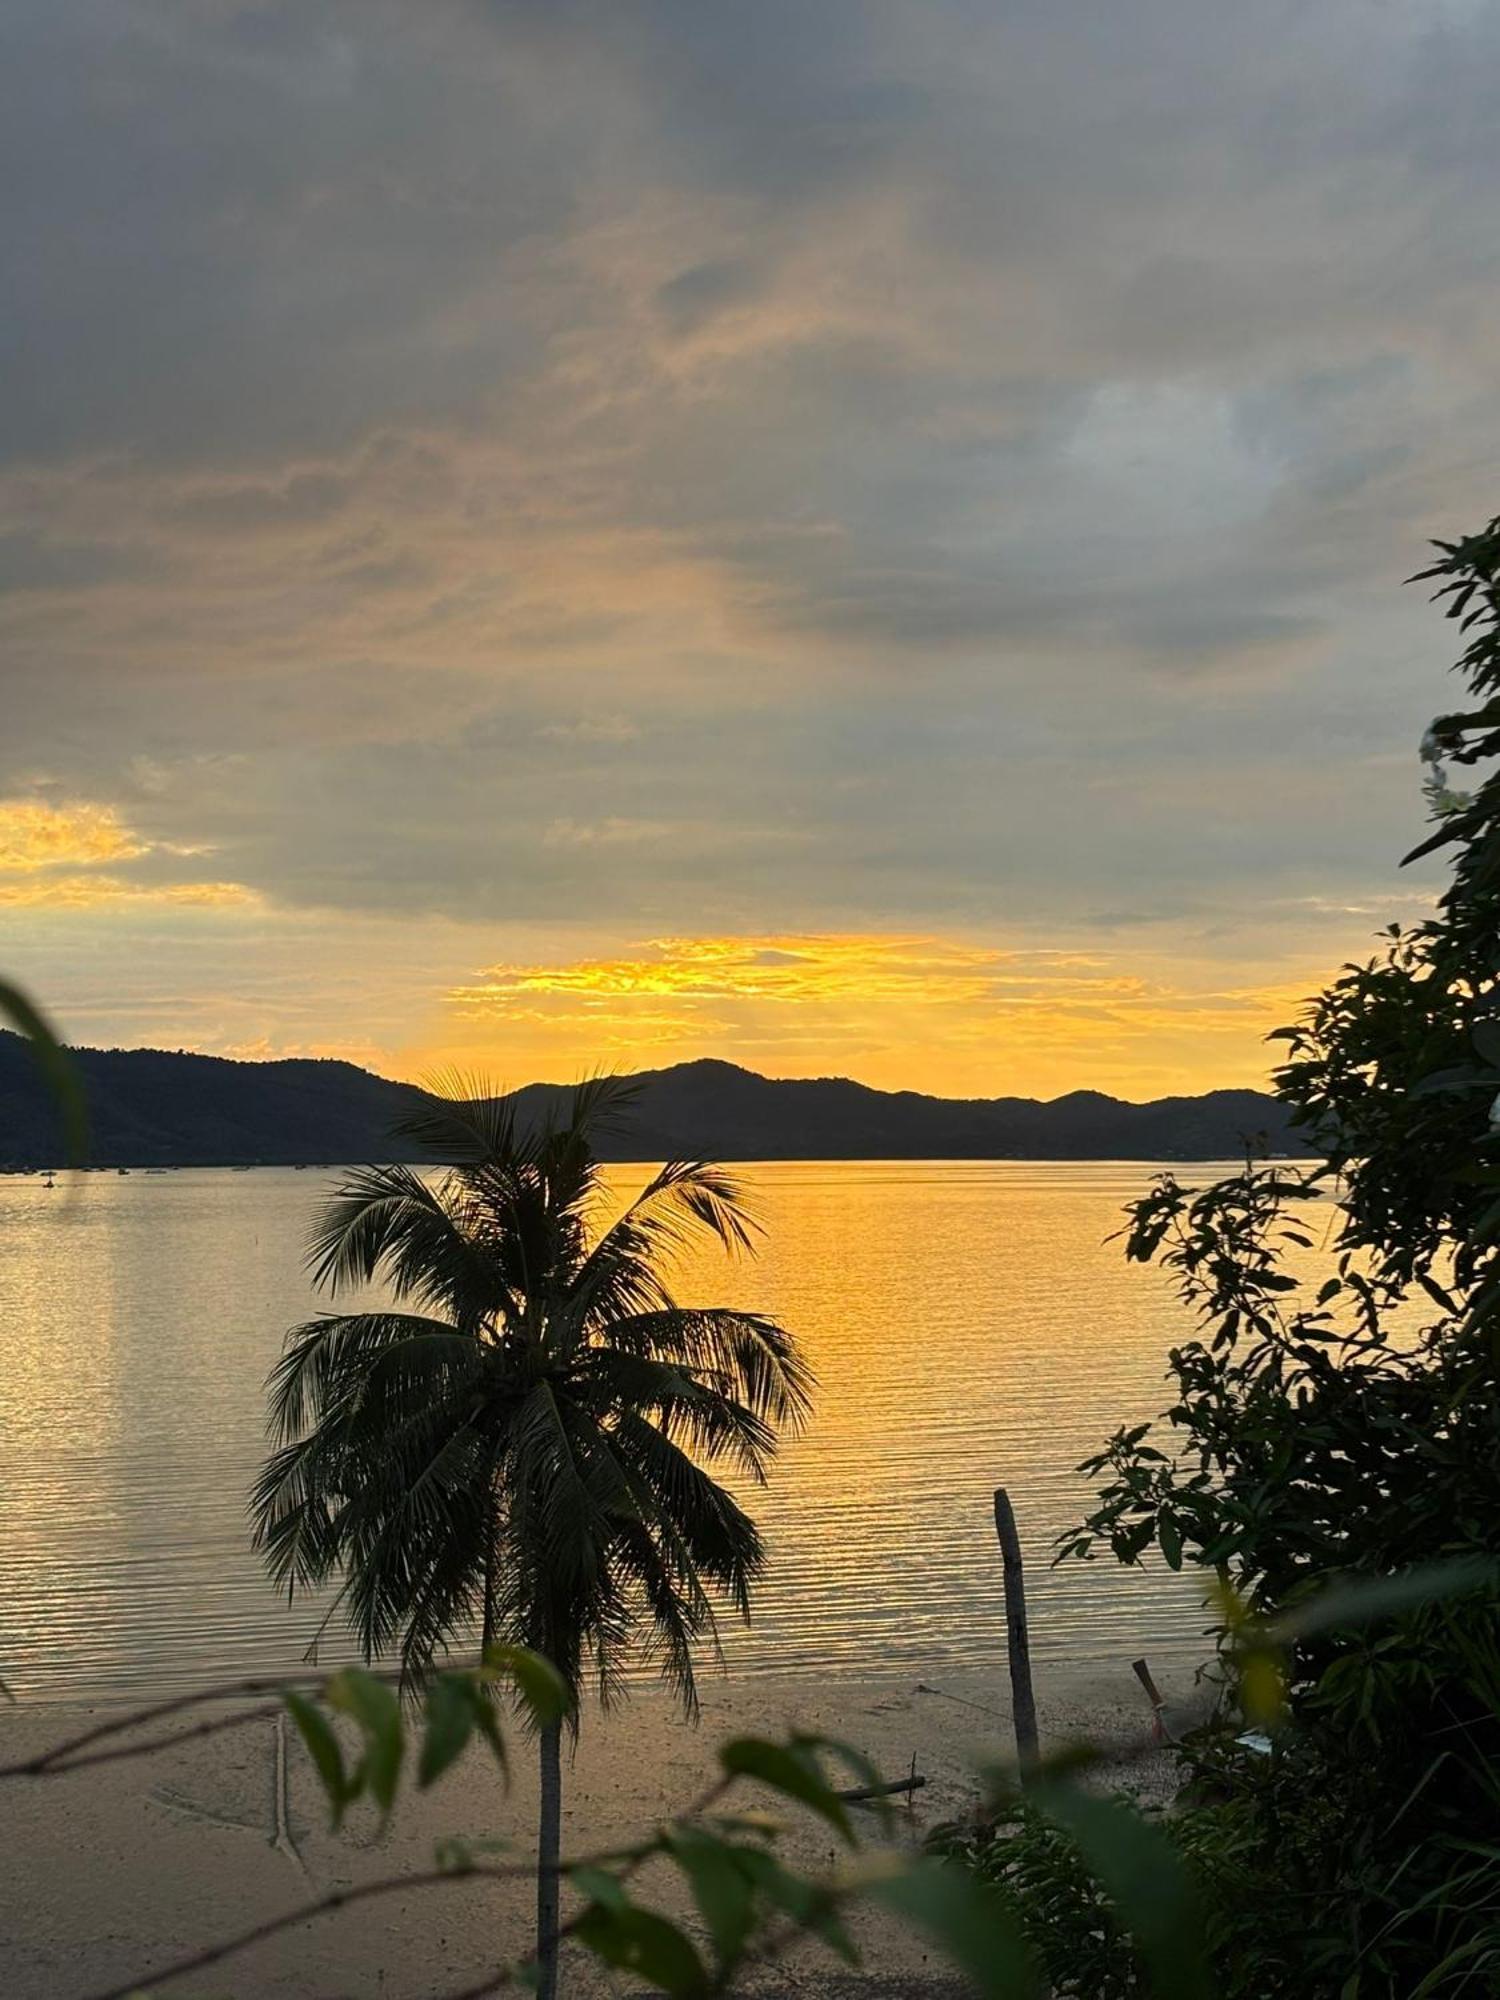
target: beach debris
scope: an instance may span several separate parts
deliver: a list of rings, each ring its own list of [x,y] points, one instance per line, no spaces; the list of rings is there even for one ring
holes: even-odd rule
[[[1018,1760],[1023,1784],[1039,1763],[1039,1743],[1030,1662],[1021,1547],[1012,1505],[1004,1487],[994,1491],[994,1519],[1002,1555],[1007,1629],[1007,1639],[1014,1723]]]
[[[838,1791],[834,1795],[843,1803],[859,1803],[904,1793],[908,1796],[927,1785],[929,1779],[923,1774],[916,1773],[914,1766],[912,1772],[906,1777],[890,1782]]]
[[[1153,1711],[1153,1739],[1160,1743],[1172,1742],[1176,1740],[1164,1721],[1167,1702],[1152,1678],[1146,1659],[1142,1657],[1131,1662],[1132,1669],[1145,1690]]]

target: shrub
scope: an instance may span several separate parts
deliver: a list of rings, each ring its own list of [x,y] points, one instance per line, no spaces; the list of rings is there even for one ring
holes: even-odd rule
[[[1417,852],[1451,849],[1454,875],[1431,921],[1387,932],[1376,959],[1344,969],[1291,1029],[1275,1088],[1324,1157],[1311,1171],[1260,1162],[1203,1191],[1166,1176],[1130,1209],[1126,1254],[1171,1268],[1199,1331],[1169,1357],[1175,1396],[1160,1424],[1119,1431],[1085,1469],[1101,1480],[1098,1503],[1061,1555],[1136,1562],[1153,1546],[1171,1567],[1200,1567],[1219,1599],[1220,1713],[1186,1745],[1172,1839],[1199,1883],[1218,1981],[1227,1996],[1346,2000],[1500,1992],[1500,1170],[1500,729],[1500,520],[1471,539],[1437,546],[1438,597],[1468,637],[1458,668],[1477,706],[1437,718],[1422,741],[1437,831]],[[1058,1990],[1085,1991],[1108,1935],[1068,1917],[1059,1899],[1066,1868],[1022,1826],[973,1859],[1005,1879],[1049,1932]],[[1337,1269],[1313,1291],[1307,1254],[1331,1228]],[[1259,1757],[1234,1741],[1248,1719],[1275,1723],[1274,1750]],[[1450,783],[1448,763],[1492,768],[1474,791]],[[1336,1578],[1366,1579],[1363,1595],[1328,1588]]]

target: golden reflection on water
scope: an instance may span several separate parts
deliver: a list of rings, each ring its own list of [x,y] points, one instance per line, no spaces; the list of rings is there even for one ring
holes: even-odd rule
[[[1052,1537],[1077,1519],[1089,1492],[1071,1468],[1110,1431],[1161,1406],[1165,1352],[1188,1328],[1162,1274],[1128,1266],[1105,1238],[1151,1171],[1137,1164],[803,1163],[746,1167],[768,1235],[755,1260],[696,1256],[678,1280],[684,1302],[749,1306],[777,1316],[801,1336],[821,1382],[813,1421],[751,1503],[769,1538],[773,1564],[750,1631],[725,1630],[732,1670],[813,1676],[840,1670],[904,1681],[1001,1662],[1004,1634],[990,1498],[997,1483],[1010,1488],[1027,1550],[1034,1650],[1041,1661],[1199,1656],[1203,1620],[1191,1582],[1162,1573],[1047,1567]],[[270,1589],[247,1545],[243,1499],[263,1448],[263,1383],[286,1328],[314,1308],[299,1257],[324,1176],[270,1170],[85,1177],[69,1205],[32,1178],[0,1180],[0,1319],[7,1353],[0,1394],[0,1671],[19,1695],[75,1699],[122,1695],[295,1665],[319,1617],[314,1606],[287,1607]],[[620,1167],[610,1181],[623,1198],[644,1171]]]

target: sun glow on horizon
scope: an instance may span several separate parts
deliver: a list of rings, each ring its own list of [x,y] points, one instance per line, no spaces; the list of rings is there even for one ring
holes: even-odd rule
[[[563,1080],[593,1067],[644,1068],[712,1055],[776,1077],[845,1074],[878,1087],[952,1095],[1054,1095],[1085,1086],[1133,1097],[1264,1082],[1270,1066],[1263,1038],[1296,1013],[1321,976],[1317,967],[1259,986],[1225,979],[1223,965],[1150,962],[1087,949],[987,945],[924,934],[769,933],[656,938],[615,954],[496,963],[444,996],[455,1028],[426,1058],[503,1072],[507,1084],[536,1077]]]

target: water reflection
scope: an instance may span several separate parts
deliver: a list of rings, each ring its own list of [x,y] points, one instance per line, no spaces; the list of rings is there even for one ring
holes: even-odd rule
[[[816,1418],[755,1502],[775,1563],[751,1629],[726,1635],[734,1671],[811,1675],[842,1669],[907,1681],[948,1664],[994,1666],[1004,1643],[990,1492],[1010,1487],[1028,1552],[1034,1651],[1041,1662],[1197,1656],[1202,1619],[1192,1585],[1168,1574],[1047,1568],[1051,1537],[1076,1519],[1088,1493],[1070,1468],[1110,1430],[1160,1407],[1164,1355],[1185,1324],[1161,1274],[1127,1267],[1104,1239],[1150,1171],[1136,1164],[899,1163],[748,1168],[769,1233],[762,1256],[733,1265],[703,1255],[680,1278],[683,1298],[765,1309],[801,1333],[821,1380]],[[263,1381],[287,1327],[314,1307],[299,1261],[311,1212],[327,1181],[313,1174],[181,1172],[163,1176],[87,1176],[66,1206],[34,1179],[0,1181],[0,1321],[7,1346],[0,1401],[0,1670],[18,1694],[63,1699],[134,1695],[295,1664],[319,1620],[318,1607],[278,1599],[248,1548],[243,1503],[263,1446]],[[622,1195],[641,1175],[620,1168],[612,1176]]]

